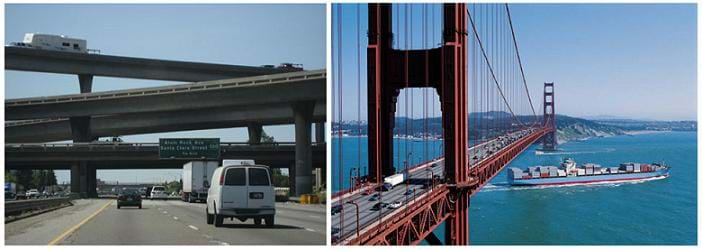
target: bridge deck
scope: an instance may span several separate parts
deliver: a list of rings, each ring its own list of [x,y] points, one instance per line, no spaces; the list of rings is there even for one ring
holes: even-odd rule
[[[91,166],[101,169],[166,169],[181,168],[183,164],[191,160],[183,159],[159,159],[158,143],[50,143],[48,144],[6,144],[5,149],[6,154],[5,167],[9,169],[19,169],[24,167],[58,169],[68,169],[74,163],[80,161],[90,162]],[[295,159],[295,143],[288,142],[274,143],[251,144],[245,143],[221,143],[220,148],[222,159],[254,159],[258,163],[274,167],[288,168],[294,165]],[[315,143],[311,145],[312,152],[312,164],[320,167],[324,165],[326,157],[325,151],[326,143]]]

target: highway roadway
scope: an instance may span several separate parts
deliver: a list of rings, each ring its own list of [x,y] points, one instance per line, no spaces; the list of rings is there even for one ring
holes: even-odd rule
[[[388,206],[376,211],[370,209],[379,202],[390,203],[400,200],[403,206],[415,198],[419,199],[423,195],[431,189],[431,184],[423,188],[423,184],[430,183],[432,172],[435,178],[443,179],[444,167],[444,162],[442,158],[434,162],[435,166],[431,167],[432,163],[425,164],[411,169],[409,174],[408,183],[399,184],[392,189],[384,192],[380,192],[377,200],[372,200],[375,193],[368,195],[363,195],[360,190],[344,196],[343,199],[336,199],[332,200],[332,207],[341,204],[340,201],[344,202],[342,212],[332,215],[332,241],[343,241],[355,237],[357,232],[356,225],[356,207],[346,202],[353,202],[359,205],[359,223],[361,230],[374,223],[381,222],[391,217],[387,215],[403,208],[401,207],[394,209]],[[470,166],[474,166],[518,140],[535,131],[532,129],[526,129],[520,131],[514,132],[474,146],[469,149],[468,153]],[[407,190],[416,190],[411,194],[405,195]],[[343,216],[343,228],[341,225],[341,216]]]
[[[226,220],[224,226],[219,228],[206,224],[204,203],[188,203],[177,200],[143,200],[143,209],[133,208],[116,209],[116,201],[109,199],[85,199],[75,201],[75,205],[5,224],[5,244],[10,245],[188,245],[322,245],[326,242],[325,205],[302,205],[290,203],[276,203],[276,224],[272,229],[261,226],[255,226],[251,220],[244,222]]]

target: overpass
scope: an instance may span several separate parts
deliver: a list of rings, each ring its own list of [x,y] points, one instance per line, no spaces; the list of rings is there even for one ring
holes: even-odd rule
[[[5,101],[7,142],[18,143],[31,143],[68,140],[84,143],[94,141],[102,136],[112,136],[235,127],[247,127],[250,143],[260,143],[263,125],[295,124],[294,172],[290,172],[296,183],[295,194],[311,193],[313,180],[312,169],[311,123],[316,123],[317,142],[323,142],[324,134],[323,123],[326,118],[326,70],[305,71],[292,67],[257,67],[187,62],[90,54],[82,54],[11,47],[6,47],[6,69],[14,70],[78,75],[80,94],[13,99]],[[194,82],[160,87],[132,89],[91,93],[93,76],[100,76],[156,80]],[[73,188],[78,191],[81,179],[94,184],[96,166],[103,166],[93,161],[74,162],[71,167]],[[94,191],[79,189],[84,193],[94,196]],[[26,147],[19,150],[30,150]]]
[[[165,60],[129,57],[94,54],[85,54],[33,49],[19,47],[5,46],[5,69],[11,70],[66,74],[128,78],[185,82],[192,82],[275,74],[296,71],[300,69],[244,66]]]
[[[159,143],[58,143],[36,144],[5,144],[5,169],[16,170],[30,167],[34,169],[69,169],[76,162],[87,162],[97,169],[178,169],[191,160],[183,159],[159,159]],[[288,168],[293,169],[295,164],[295,142],[282,142],[280,143],[263,143],[259,144],[239,143],[220,143],[220,159],[254,159],[257,164],[261,164],[276,168]],[[325,144],[320,144],[312,144],[312,165],[320,167],[326,163]]]

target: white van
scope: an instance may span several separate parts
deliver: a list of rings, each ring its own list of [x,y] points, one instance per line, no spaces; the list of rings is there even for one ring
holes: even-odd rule
[[[252,217],[256,225],[260,225],[262,220],[265,220],[266,226],[270,227],[274,226],[275,206],[275,194],[269,167],[260,165],[250,165],[244,164],[226,165],[216,169],[213,175],[207,198],[206,210],[207,224],[214,224],[216,228],[222,225],[224,218],[236,218],[242,222]]]

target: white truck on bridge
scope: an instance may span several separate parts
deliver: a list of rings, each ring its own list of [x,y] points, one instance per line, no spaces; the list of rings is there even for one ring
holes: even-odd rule
[[[397,174],[390,176],[384,178],[384,185],[385,189],[389,189],[388,190],[393,188],[397,185],[403,183],[405,180],[405,175],[404,173],[401,173]]]
[[[23,42],[16,43],[12,43],[13,46],[45,50],[62,51],[66,52],[83,53],[88,53],[87,45],[87,41],[83,39],[70,38],[66,36],[60,35],[43,34],[33,33],[26,33]]]
[[[219,161],[192,161],[184,164],[182,177],[183,181],[183,191],[181,197],[183,201],[191,202],[200,201],[205,202],[207,199],[207,195],[211,179],[215,170],[219,165]]]

